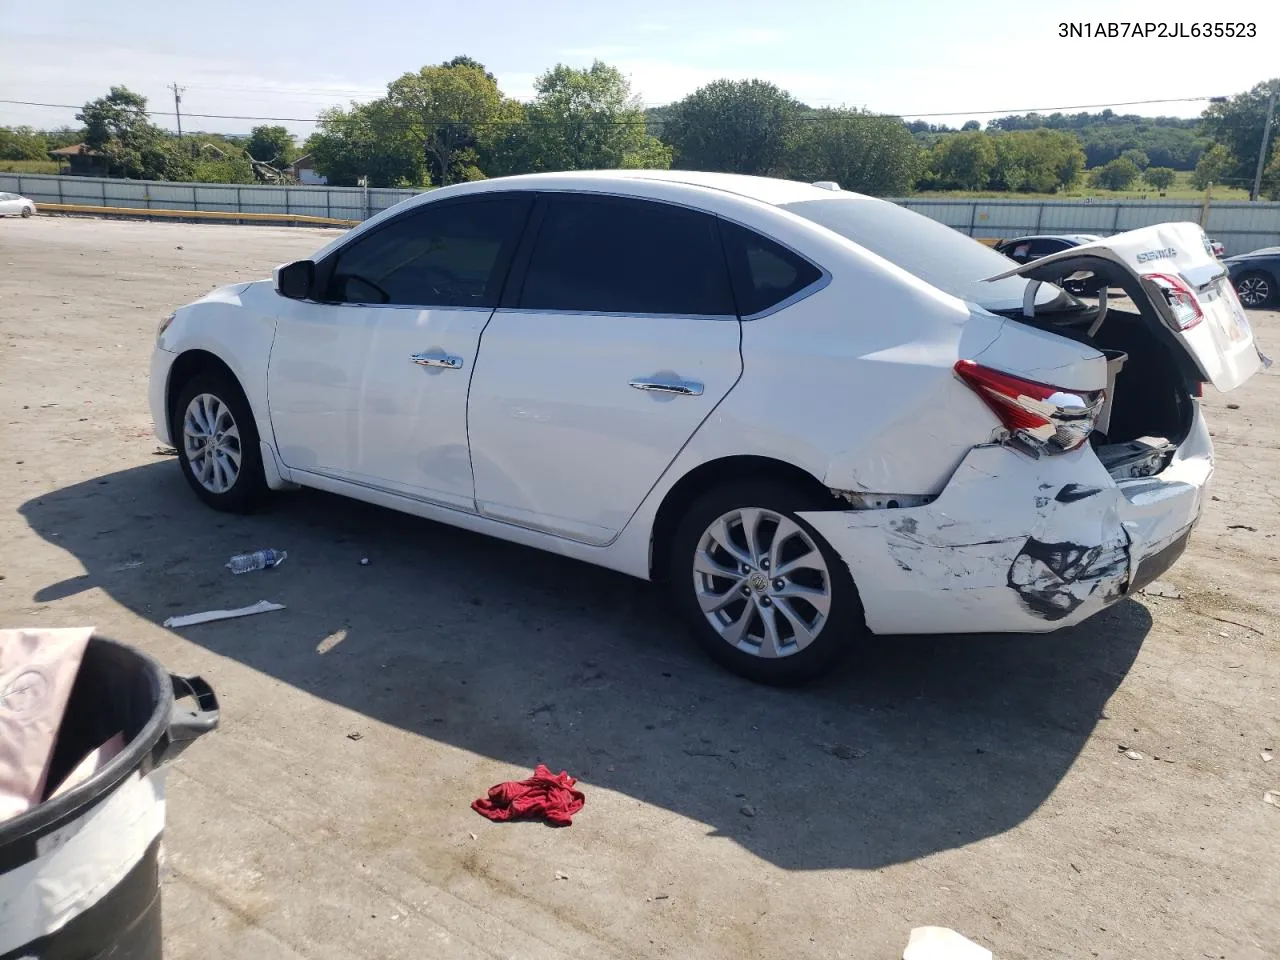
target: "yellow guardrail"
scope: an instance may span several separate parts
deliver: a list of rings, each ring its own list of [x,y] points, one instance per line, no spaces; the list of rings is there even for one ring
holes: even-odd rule
[[[253,221],[280,222],[312,225],[354,227],[361,221],[288,213],[256,213],[123,207],[42,202],[37,204],[38,212],[74,213],[102,215],[233,221]]]

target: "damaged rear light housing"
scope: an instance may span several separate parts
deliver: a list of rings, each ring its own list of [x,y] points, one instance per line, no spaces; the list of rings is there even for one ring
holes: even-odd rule
[[[1064,453],[1082,447],[1094,430],[1103,405],[1105,391],[1078,391],[1028,380],[963,359],[955,363],[955,372],[995,413],[1016,445],[1032,455]]]
[[[1179,331],[1184,331],[1193,327],[1203,320],[1203,313],[1196,295],[1180,277],[1164,274],[1149,274],[1144,278],[1160,290],[1169,306]]]

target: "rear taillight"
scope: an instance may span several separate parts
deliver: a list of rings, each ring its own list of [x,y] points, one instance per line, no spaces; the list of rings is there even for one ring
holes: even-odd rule
[[[1195,294],[1179,277],[1162,274],[1149,274],[1145,278],[1157,287],[1163,294],[1172,312],[1179,330],[1184,331],[1198,324],[1203,318],[1203,313]]]
[[[1023,379],[1004,372],[985,367],[970,360],[959,360],[954,367],[956,373],[993,411],[1015,441],[1033,455],[1062,453],[1080,447],[1094,430],[1104,399],[1104,391],[1075,391]]]

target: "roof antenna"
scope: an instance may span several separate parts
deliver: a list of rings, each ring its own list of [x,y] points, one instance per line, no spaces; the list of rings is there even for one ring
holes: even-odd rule
[[[819,188],[832,191],[840,191],[841,189],[838,183],[834,181],[817,181],[810,184]]]

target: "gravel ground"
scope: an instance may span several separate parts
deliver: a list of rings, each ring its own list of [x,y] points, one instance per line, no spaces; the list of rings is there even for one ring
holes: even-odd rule
[[[184,755],[169,778],[165,920],[168,958],[558,957],[805,958],[898,957],[913,925],[949,925],[1006,957],[1280,957],[1280,809],[1262,802],[1267,789],[1280,790],[1280,763],[1261,759],[1280,746],[1276,629],[1279,617],[1280,376],[1266,371],[1230,397],[1211,392],[1205,402],[1220,454],[1212,501],[1187,555],[1166,577],[1182,598],[1139,597],[1060,635],[890,639],[816,686],[791,692],[760,689],[714,668],[698,656],[648,584],[331,496],[291,493],[254,518],[223,517],[200,506],[153,438],[145,398],[147,360],[158,320],[212,286],[257,276],[328,241],[329,231],[43,218],[0,221],[0,624],[97,627],[100,634],[142,646],[174,671],[202,673],[220,693],[224,724]],[[523,776],[540,760],[581,777],[588,804],[571,829],[485,822],[468,807],[493,782]],[[287,603],[285,612],[170,632],[159,625],[169,615],[263,600]],[[270,545],[290,552],[280,569],[233,579],[221,566],[230,553]],[[1261,342],[1276,350],[1280,313],[1253,313]]]

